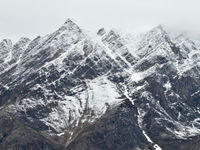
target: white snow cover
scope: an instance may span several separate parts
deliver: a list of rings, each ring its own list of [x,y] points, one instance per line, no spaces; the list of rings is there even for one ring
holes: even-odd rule
[[[163,86],[165,87],[167,91],[171,89],[172,86],[170,82],[168,80],[167,83]]]
[[[143,71],[137,72],[139,71],[132,71],[132,73],[130,79],[132,82],[138,82],[142,80],[146,77],[150,76],[151,74],[155,73],[155,70],[157,66],[156,64],[155,66],[153,66],[150,68],[142,72]]]
[[[89,107],[93,110],[95,110],[95,112],[97,115],[98,116],[104,113],[107,109],[107,105],[104,104],[107,104],[112,105],[117,103],[121,101],[121,99],[119,99],[120,96],[115,85],[111,82],[105,77],[103,76],[104,77],[100,77],[88,82],[87,87],[88,85],[88,91]]]
[[[16,111],[22,110],[26,113],[26,109],[33,109],[39,106],[46,107],[51,103],[58,103],[58,106],[54,107],[48,115],[47,117],[39,119],[48,126],[56,130],[59,136],[63,135],[65,130],[70,126],[77,126],[81,123],[88,122],[92,122],[103,115],[109,107],[110,107],[121,102],[120,95],[116,85],[107,79],[106,75],[104,75],[92,80],[85,80],[87,88],[81,86],[70,90],[75,91],[81,91],[72,96],[63,95],[56,93],[51,93],[45,86],[38,84],[33,87],[32,90],[36,90],[41,87],[46,99],[36,99],[28,98],[22,99],[20,103],[16,103],[15,105],[11,105],[9,109]],[[194,67],[200,66],[200,54],[199,47],[194,43],[189,40],[182,37],[173,39],[180,49],[180,53],[185,57],[181,59],[181,64],[178,60],[178,56],[172,51],[169,36],[162,28],[161,25],[144,34],[138,35],[123,35],[121,39],[120,39],[126,46],[132,55],[138,60],[136,64],[133,65],[121,56],[127,49],[117,49],[114,51],[106,44],[102,42],[102,38],[98,37],[94,40],[91,40],[93,45],[96,45],[97,54],[101,54],[103,51],[121,67],[123,66],[116,61],[117,57],[121,58],[128,66],[128,68],[124,69],[126,74],[130,74],[130,82],[138,82],[156,72],[156,68],[162,66],[157,63],[144,71],[141,71],[134,69],[145,61],[152,61],[158,56],[162,56],[166,58],[175,66],[179,76],[182,76],[186,72]],[[28,69],[23,65],[29,63],[34,59],[37,59],[36,55],[38,55],[40,51],[45,50],[50,52],[48,56],[54,56],[57,50],[62,50],[62,54],[55,59],[41,66],[47,68],[53,64],[59,72],[64,69],[63,61],[69,54],[78,53],[84,55],[83,49],[85,40],[86,42],[89,37],[83,33],[81,29],[73,22],[69,18],[63,26],[53,33],[37,39],[29,43],[19,42],[23,55],[20,51],[18,58],[16,75],[20,75],[21,73],[40,72],[41,67],[37,70]],[[13,57],[13,46],[11,40],[3,40],[0,44],[0,57],[6,64],[0,64],[0,66],[8,70],[12,66],[8,67],[7,64]],[[194,125],[198,123],[198,118],[193,121],[193,127],[185,126],[177,122],[174,123],[178,127],[178,130],[170,131],[179,138],[183,138],[195,135],[200,134],[199,129]],[[161,115],[165,114],[166,119],[173,120],[160,105],[159,102],[152,100],[149,93],[144,91],[141,95],[156,104],[156,107]],[[131,99],[130,94],[144,89],[146,85],[134,87],[134,89],[129,89],[125,86],[124,94],[131,102],[134,106],[134,100]],[[145,113],[138,109],[138,122],[144,135],[150,143],[154,143],[142,128],[142,120],[145,114]],[[172,89],[172,84],[168,81],[164,85],[166,92]],[[47,96],[55,94],[62,100],[57,101],[54,99],[47,99]],[[76,68],[71,72],[63,73],[62,78],[68,74],[71,74],[78,68]],[[160,150],[160,147],[156,144],[153,145],[156,150]],[[9,89],[8,85],[1,85],[7,89]],[[180,119],[182,113],[178,113],[178,118]],[[198,94],[198,92],[194,92],[191,96]],[[85,113],[86,108],[89,112]],[[173,96],[174,92],[170,94]],[[179,95],[175,93],[178,98]],[[80,65],[83,62],[79,62]],[[79,89],[85,89],[82,91]],[[82,61],[84,62],[86,58]]]
[[[59,134],[60,135],[62,135],[63,131],[70,125],[74,123],[76,124],[76,126],[81,122],[86,122],[84,121],[92,122],[96,119],[103,115],[108,108],[121,102],[120,96],[116,87],[113,83],[109,81],[106,77],[102,76],[93,80],[90,80],[86,81],[87,85],[87,89],[84,90],[86,91],[79,92],[74,96],[62,96],[60,95],[62,99],[58,101],[58,106],[54,108],[53,107],[51,111],[46,118],[39,119],[43,122],[48,126],[51,127],[56,130]],[[26,112],[27,109],[34,109],[34,108],[39,106],[48,107],[48,104],[56,102],[54,99],[48,99],[47,101],[42,99],[36,99],[38,100],[30,99],[23,99],[23,101],[22,101],[10,106],[10,111],[17,111],[21,110],[25,112]],[[52,94],[48,90],[38,84],[32,89],[35,90],[39,88],[43,89],[43,90],[45,94],[43,95],[47,95]],[[84,114],[84,110],[85,110],[88,109],[92,111],[92,115],[90,111],[89,114]],[[82,120],[78,120],[82,117],[83,117]],[[76,90],[78,89],[73,89]]]

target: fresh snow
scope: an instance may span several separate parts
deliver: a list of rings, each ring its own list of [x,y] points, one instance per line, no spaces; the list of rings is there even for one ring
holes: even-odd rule
[[[85,63],[85,60],[94,54],[94,52],[100,56],[99,61],[105,56],[100,57],[104,51],[118,66],[123,68],[123,66],[120,62],[116,60],[117,57],[121,58],[128,66],[124,71],[127,76],[129,76],[129,83],[138,82],[156,72],[157,67],[163,66],[157,63],[144,71],[140,71],[136,68],[146,61],[150,61],[153,62],[157,56],[161,56],[167,59],[169,63],[174,65],[179,77],[187,75],[191,76],[197,74],[192,72],[188,74],[185,74],[193,68],[200,66],[200,55],[199,46],[182,36],[174,39],[173,42],[180,48],[180,52],[185,58],[181,58],[172,52],[169,35],[159,26],[144,34],[136,36],[134,35],[123,35],[119,40],[126,45],[122,48],[113,49],[112,44],[117,44],[112,42],[110,46],[101,40],[105,37],[99,37],[90,39],[70,18],[64,25],[55,32],[46,36],[37,38],[36,40],[24,42],[18,42],[20,49],[14,49],[11,40],[3,40],[0,44],[0,58],[4,63],[0,63],[0,67],[4,69],[3,73],[16,65],[16,72],[14,72],[13,80],[18,79],[14,76],[22,75],[24,77],[35,72],[42,73],[41,68],[47,68],[54,65],[58,72],[64,71],[64,65],[63,61],[71,54],[79,54],[84,57],[84,42],[90,42],[93,51],[86,57],[78,63],[76,67],[71,71],[65,71],[65,73],[61,75],[60,79],[72,74],[77,70],[79,66]],[[71,89],[71,91],[76,94],[72,96],[68,96],[62,93],[52,92],[43,85],[37,84],[29,90],[35,91],[39,89],[44,93],[44,99],[40,98],[36,99],[32,98],[25,98],[13,105],[9,106],[9,109],[15,112],[19,111],[34,110],[39,106],[42,107],[48,107],[48,105],[56,103],[57,104],[46,117],[39,119],[44,123],[55,130],[58,136],[62,136],[66,132],[66,128],[78,126],[81,123],[87,122],[91,123],[96,119],[100,117],[110,108],[118,104],[122,101],[117,86],[106,78],[110,72],[108,71],[107,73],[97,78],[90,80],[84,80],[86,85],[81,85]],[[199,118],[197,118],[192,122],[192,126],[187,126],[173,120],[170,116],[161,106],[159,102],[153,98],[149,92],[145,91],[146,85],[142,85],[138,86],[135,86],[131,89],[125,86],[123,93],[131,102],[134,106],[134,99],[132,100],[129,94],[136,92],[141,92],[141,97],[145,98],[150,102],[155,105],[155,111],[166,120],[173,123],[178,129],[168,130],[179,138],[183,139],[192,136],[200,134],[200,130],[195,125],[199,123]],[[51,61],[47,62],[38,69],[26,68],[26,64],[31,64],[38,59],[39,52],[44,52],[44,50],[49,52],[47,57],[52,58],[58,50],[62,50],[59,56]],[[142,123],[145,112],[138,108],[138,123],[145,137],[150,143],[154,143],[143,129]],[[121,55],[127,51],[130,52],[138,61],[133,65]],[[165,92],[171,91],[170,96],[176,96],[178,99],[180,96],[172,91],[172,84],[168,81],[164,84]],[[9,65],[9,61],[17,56],[16,63]],[[58,101],[53,98],[47,98],[52,95],[56,95],[60,100]],[[156,150],[161,150],[161,148],[156,144],[153,145]],[[9,84],[1,86],[9,90]],[[178,112],[178,121],[182,117],[180,112]],[[194,96],[200,92],[196,91],[190,96]],[[59,81],[59,79],[51,83],[54,85]],[[20,54],[15,56],[15,51]],[[174,107],[177,103],[172,103]],[[86,114],[85,110],[90,110]],[[87,71],[82,74],[87,73]]]
[[[111,105],[113,105],[117,103],[121,102],[121,99],[119,99],[120,96],[117,90],[115,85],[107,79],[105,78],[107,77],[100,77],[88,82],[87,87],[88,85],[88,92],[89,106],[94,110],[97,115],[97,116],[101,116],[106,111],[108,106]]]
[[[167,82],[164,86],[168,92],[170,90],[172,86],[170,82],[168,80]]]
[[[157,66],[153,66],[148,69],[142,72],[134,71],[132,73],[130,79],[132,82],[138,82],[142,80],[146,77],[150,76],[151,74],[155,73],[155,70]]]
[[[22,110],[22,111],[26,112],[27,109],[34,109],[39,106],[43,107],[47,107],[49,105],[47,104],[58,102],[58,106],[57,106],[51,110],[47,117],[39,119],[43,122],[48,126],[51,127],[57,131],[59,136],[66,128],[71,125],[75,122],[75,126],[79,126],[78,125],[80,120],[83,124],[83,122],[87,121],[92,122],[96,119],[100,117],[105,113],[108,108],[120,103],[123,100],[119,99],[120,95],[119,92],[114,84],[105,77],[100,77],[93,80],[90,80],[86,81],[87,85],[87,87],[84,91],[80,92],[73,96],[62,96],[57,93],[55,93],[56,95],[62,99],[63,100],[56,101],[53,99],[48,99],[47,101],[43,99],[39,99],[35,100],[30,98],[28,99],[24,99],[20,103],[16,103],[16,104],[9,107],[10,111],[18,111]],[[38,84],[32,88],[32,90],[36,90],[40,88],[44,93],[44,96],[50,95],[53,94],[53,93],[45,88]],[[84,111],[85,109],[89,109],[93,111],[93,115],[89,114],[84,115]],[[82,120],[78,119],[82,116]],[[89,120],[86,118],[90,116]],[[77,89],[71,89],[74,90],[79,90]],[[81,87],[79,88],[83,88],[85,87]]]

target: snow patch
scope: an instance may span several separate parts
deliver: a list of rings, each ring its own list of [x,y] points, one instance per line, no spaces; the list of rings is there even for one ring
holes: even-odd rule
[[[171,83],[168,81],[167,82],[164,86],[166,89],[165,93],[166,92],[169,91],[172,87]]]

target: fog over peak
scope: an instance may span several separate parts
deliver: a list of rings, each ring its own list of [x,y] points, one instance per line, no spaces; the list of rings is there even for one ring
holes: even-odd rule
[[[102,27],[105,27],[106,29],[115,28],[126,30],[130,32],[138,32],[150,29],[160,24],[165,25],[174,30],[181,31],[198,35],[200,32],[200,11],[198,7],[200,3],[198,0],[149,0],[110,0],[72,0],[34,0],[1,0],[0,3],[0,39],[6,38],[10,38],[16,42],[22,36],[33,38],[39,35],[44,35],[53,31],[62,25],[67,18],[72,18],[77,21],[78,25],[95,33]]]

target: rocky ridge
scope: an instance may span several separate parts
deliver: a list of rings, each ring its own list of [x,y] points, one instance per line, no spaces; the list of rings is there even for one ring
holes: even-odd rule
[[[27,149],[50,150],[84,150],[131,149],[135,150],[142,149],[149,150],[153,149],[158,150],[199,150],[200,125],[199,121],[200,116],[199,89],[200,85],[199,70],[200,52],[199,43],[182,35],[176,37],[172,37],[160,26],[156,27],[142,35],[137,40],[129,34],[128,38],[115,30],[107,32],[103,28],[98,31],[98,35],[94,38],[87,34],[75,23],[69,19],[60,28],[51,34],[31,40],[27,38],[21,38],[14,46],[10,40],[3,40],[0,45],[0,149],[23,150]]]

